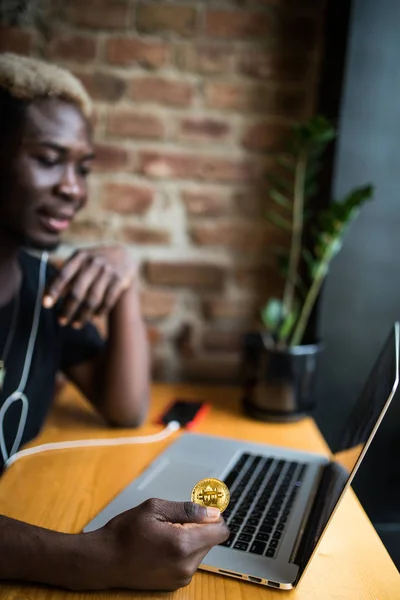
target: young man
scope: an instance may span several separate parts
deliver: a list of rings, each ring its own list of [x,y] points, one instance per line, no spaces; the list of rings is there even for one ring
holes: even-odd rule
[[[87,201],[87,176],[94,157],[90,129],[91,102],[80,83],[68,72],[43,62],[5,53],[0,58],[0,470],[9,456],[38,433],[51,403],[56,373],[61,369],[111,425],[136,427],[145,417],[149,395],[149,365],[147,341],[139,306],[136,269],[127,252],[120,246],[102,246],[76,252],[58,273],[46,265],[46,252],[58,246],[60,235]],[[40,582],[76,590],[90,590],[117,587],[140,589],[175,589],[189,583],[202,558],[212,546],[225,540],[229,533],[218,512],[193,504],[152,500],[117,517],[96,533],[75,535],[60,534],[0,516],[0,579]],[[103,341],[88,321],[93,315],[106,315],[108,323],[107,341]],[[30,247],[42,253],[40,259],[28,255],[23,247]]]

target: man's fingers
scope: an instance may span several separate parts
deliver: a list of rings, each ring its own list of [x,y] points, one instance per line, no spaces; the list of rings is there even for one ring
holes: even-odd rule
[[[210,523],[220,521],[220,512],[217,508],[211,507],[207,508],[198,504],[191,502],[176,502],[159,499],[151,499],[144,504],[148,510],[156,515],[159,520],[172,523],[186,524],[193,523]]]
[[[159,513],[164,521],[168,521],[175,524],[181,524],[188,534],[193,551],[202,553],[202,557],[213,546],[221,543],[228,539],[230,533],[226,524],[222,519],[220,511],[214,507],[205,507],[192,502],[171,502],[160,500],[155,500]]]
[[[157,499],[150,499],[140,506],[153,519],[157,520],[161,526],[160,533],[169,544],[172,552],[181,556],[182,560],[190,558],[193,565],[193,573],[204,556],[212,547],[221,543],[228,539],[230,532],[218,509],[207,508],[191,502],[174,502]]]
[[[90,288],[88,289],[86,297],[75,314],[73,324],[81,326],[97,314],[99,309],[103,303],[105,294],[110,282],[109,277],[109,273],[103,270],[102,270],[92,283]]]
[[[187,520],[179,521],[182,523],[206,523],[218,521],[220,520],[221,514],[219,509],[215,507],[205,507],[193,502],[183,502],[183,513],[187,516]]]
[[[109,280],[107,289],[104,291],[103,298],[101,303],[98,307],[96,311],[96,315],[100,315],[103,313],[108,313],[113,308],[124,289],[121,280],[114,276]]]
[[[100,265],[93,262],[90,266],[79,272],[69,284],[69,288],[65,296],[65,299],[60,309],[59,320],[62,325],[64,325],[75,320],[75,316],[83,304],[84,309],[90,307],[88,303],[88,293],[102,268]]]
[[[75,276],[87,258],[85,252],[77,252],[61,269],[48,286],[43,299],[43,306],[46,308],[51,308],[55,304],[69,284],[70,282]]]

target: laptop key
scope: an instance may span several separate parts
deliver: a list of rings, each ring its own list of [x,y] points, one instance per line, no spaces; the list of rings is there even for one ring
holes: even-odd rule
[[[249,544],[244,542],[236,542],[233,547],[234,549],[243,550],[241,551],[246,551],[248,548]]]
[[[245,525],[242,529],[242,531],[243,533],[254,534],[256,530],[257,529],[253,526],[251,526]]]
[[[267,517],[271,519],[276,519],[278,517],[279,513],[277,511],[273,510],[269,510],[267,514]]]
[[[239,531],[240,527],[240,525],[230,525],[228,526],[232,534],[233,533],[237,533]]]
[[[250,534],[245,534],[243,533],[239,535],[238,540],[238,541],[249,542],[252,540],[252,535]]]
[[[270,534],[272,531],[272,527],[269,525],[262,525],[259,529],[259,530],[261,533],[265,533]]]
[[[278,545],[278,540],[274,539],[272,539],[269,545],[270,548],[276,548]]]
[[[261,541],[254,541],[252,545],[251,544],[250,553],[252,553],[262,555],[264,552],[266,547],[266,543]]]
[[[273,538],[276,539],[280,539],[282,534],[281,533],[280,531],[275,531],[273,535]]]
[[[274,557],[275,553],[275,549],[271,548],[268,548],[265,554],[265,556],[272,558]]]
[[[255,518],[250,518],[247,520],[247,524],[253,526],[258,526],[259,524],[259,519]]]
[[[259,532],[256,536],[256,540],[266,542],[269,540],[270,536],[270,534],[269,533],[265,533]]]

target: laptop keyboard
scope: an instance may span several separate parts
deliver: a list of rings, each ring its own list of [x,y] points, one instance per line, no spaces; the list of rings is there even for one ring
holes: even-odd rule
[[[224,480],[230,490],[231,496],[230,504],[223,514],[231,532],[229,539],[220,545],[242,551],[274,558],[277,553],[291,510],[306,473],[307,465],[291,461],[279,460],[263,456],[257,456],[246,453],[241,455],[236,463]]]

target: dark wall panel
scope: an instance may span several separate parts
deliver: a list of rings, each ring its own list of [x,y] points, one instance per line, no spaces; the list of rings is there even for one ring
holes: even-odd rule
[[[364,208],[358,220],[352,225],[342,250],[332,266],[320,305],[319,332],[327,347],[322,359],[317,388],[318,403],[317,420],[328,441],[333,444],[343,416],[348,413],[379,350],[394,320],[400,318],[400,35],[400,3],[392,0],[354,0],[350,22],[350,32],[340,118],[340,135],[336,147],[333,187],[334,197],[342,197],[352,186],[371,182],[376,188],[374,200]],[[400,520],[399,478],[400,450],[400,396],[391,410],[379,438],[371,449],[362,472],[355,482],[358,494],[374,520]]]

